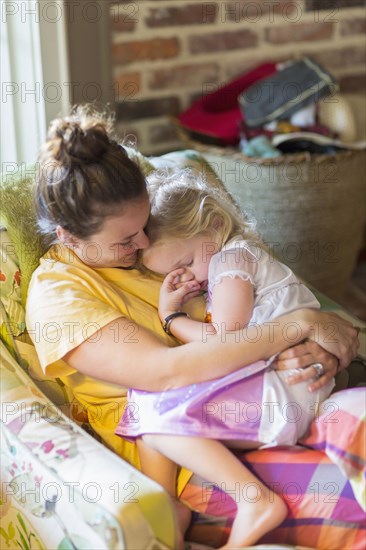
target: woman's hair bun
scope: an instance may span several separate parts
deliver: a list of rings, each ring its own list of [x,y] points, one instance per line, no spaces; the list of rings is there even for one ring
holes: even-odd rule
[[[97,116],[92,116],[80,106],[68,117],[55,119],[50,126],[47,138],[47,147],[51,156],[62,163],[82,163],[95,162],[99,160],[107,150],[111,143],[109,135],[109,123]]]

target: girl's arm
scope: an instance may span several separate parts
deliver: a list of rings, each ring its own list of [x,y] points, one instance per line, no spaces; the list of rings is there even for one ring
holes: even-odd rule
[[[237,277],[233,278],[229,277],[224,277],[219,284],[214,285],[212,292],[211,304],[212,312],[212,320],[218,332],[230,330],[237,330],[245,328],[248,324],[252,316],[254,304],[254,289],[250,281]]]
[[[252,315],[254,300],[254,294],[253,287],[249,280],[244,280],[239,277],[224,277],[219,284],[214,285],[211,300],[212,309],[210,323],[204,323],[192,320],[186,317],[176,317],[170,324],[170,332],[182,342],[200,341],[210,335],[219,334],[223,332],[239,330],[246,327]],[[177,281],[184,272],[184,267],[171,273],[165,278],[160,290],[159,305],[159,315],[162,322],[171,314],[182,309],[183,304],[199,289],[199,285],[193,280],[177,285]]]
[[[221,333],[220,337],[207,337],[206,341],[194,342],[170,348],[150,331],[136,325],[135,338],[131,342],[131,326],[135,325],[122,317],[105,326],[101,329],[97,340],[87,340],[63,357],[69,365],[84,374],[104,381],[123,386],[150,391],[161,391],[217,378],[241,368],[244,363],[249,364],[258,360],[264,360],[279,352],[308,338],[316,341],[323,347],[338,357],[341,365],[347,365],[356,354],[358,345],[357,332],[350,323],[335,314],[308,309],[302,309],[280,317],[272,322],[238,331]],[[118,323],[118,339],[115,338],[116,330],[116,323]]]
[[[182,281],[182,277],[185,273],[185,268],[180,268],[173,271],[166,276],[160,289],[158,311],[161,322],[164,323],[165,319],[175,312],[182,311],[184,304],[193,297],[199,294],[200,290],[200,285],[193,279],[186,281]],[[177,317],[172,320],[169,327],[169,333],[184,343],[199,341],[206,341],[208,336],[216,334],[214,327],[209,323],[205,323],[191,319],[188,317]]]

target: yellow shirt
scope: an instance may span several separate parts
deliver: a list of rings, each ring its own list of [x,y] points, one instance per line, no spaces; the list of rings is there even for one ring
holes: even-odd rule
[[[28,294],[27,307],[27,328],[36,348],[42,368],[47,375],[60,378],[72,391],[76,398],[87,409],[89,420],[93,428],[102,438],[106,445],[133,465],[139,467],[138,457],[135,445],[113,434],[126,404],[126,388],[89,377],[71,368],[62,358],[65,354],[78,346],[88,338],[97,340],[100,329],[110,323],[113,331],[113,321],[122,316],[126,316],[126,324],[131,320],[142,327],[152,330],[167,346],[174,346],[179,343],[163,331],[157,312],[159,292],[161,279],[143,274],[137,270],[125,270],[117,268],[105,268],[93,269],[84,264],[70,249],[61,245],[54,245],[42,258],[39,266],[33,274]],[[204,320],[204,301],[200,298],[189,302],[187,310],[193,318]],[[131,324],[131,331],[128,337],[131,342],[138,339],[137,331]]]

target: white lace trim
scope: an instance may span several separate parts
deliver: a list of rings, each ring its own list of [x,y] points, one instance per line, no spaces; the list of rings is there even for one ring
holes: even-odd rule
[[[241,271],[237,271],[231,270],[232,271],[227,271],[217,274],[211,282],[210,280],[210,288],[212,288],[216,285],[222,282],[223,279],[226,278],[234,279],[239,278],[244,281],[248,281],[249,280],[252,285],[255,286],[254,283],[253,276],[247,273]]]

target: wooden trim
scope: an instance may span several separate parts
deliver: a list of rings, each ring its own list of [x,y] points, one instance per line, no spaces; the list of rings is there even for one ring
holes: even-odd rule
[[[113,79],[112,75],[111,46],[110,11],[110,0],[99,1],[79,0],[72,13],[67,17],[66,26],[69,57],[70,89],[71,104],[95,101],[102,104],[109,103],[114,110]]]

